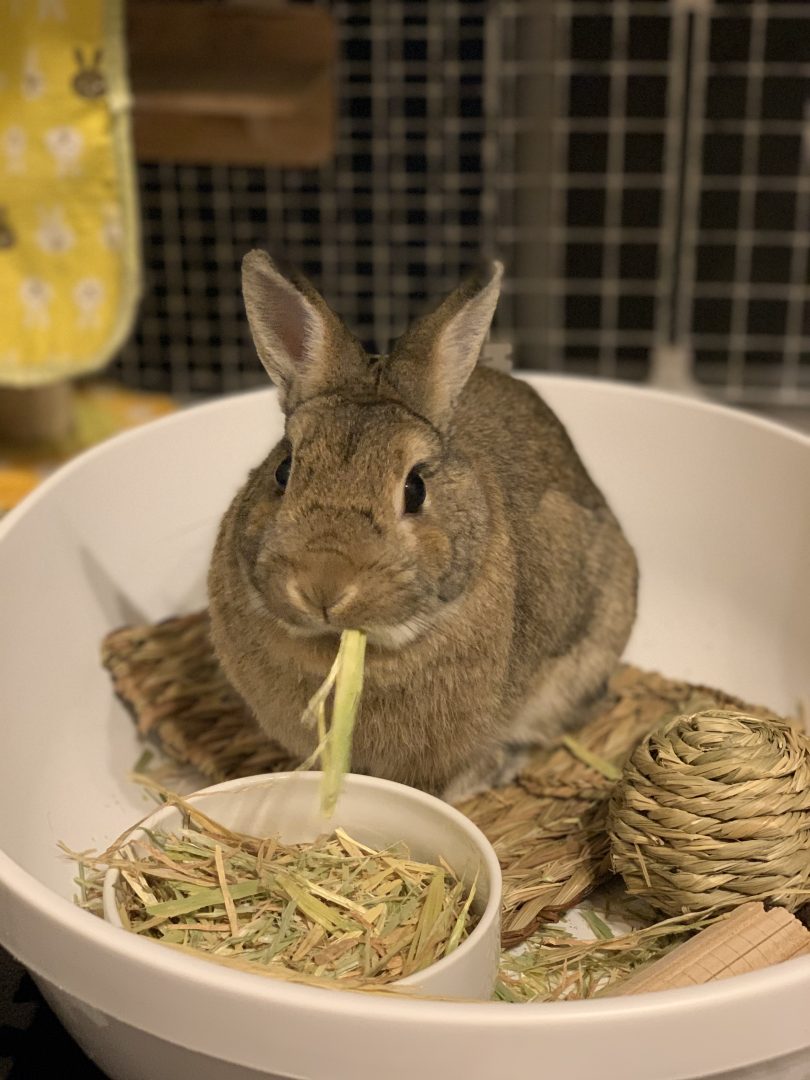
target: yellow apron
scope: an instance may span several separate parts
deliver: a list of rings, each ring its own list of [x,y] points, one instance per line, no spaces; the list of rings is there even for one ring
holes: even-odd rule
[[[126,76],[123,0],[0,0],[0,339],[0,385],[32,386],[98,369],[115,354],[131,330],[140,288],[140,251],[135,178],[129,119],[130,100]]]

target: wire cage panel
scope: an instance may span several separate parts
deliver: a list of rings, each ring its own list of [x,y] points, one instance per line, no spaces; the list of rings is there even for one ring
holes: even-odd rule
[[[629,379],[649,378],[660,347],[680,342],[693,358],[693,373],[712,393],[732,401],[799,403],[810,401],[807,102],[810,79],[810,5],[796,1],[706,2],[691,0],[448,0],[440,5],[421,0],[340,0],[333,6],[341,31],[338,144],[335,161],[317,170],[141,164],[140,175],[147,288],[136,333],[113,367],[130,384],[194,395],[231,391],[265,381],[248,337],[239,290],[239,261],[248,248],[261,245],[302,267],[370,349],[383,350],[426,305],[450,289],[482,257],[503,256],[509,272],[493,335],[511,349],[517,365]]]

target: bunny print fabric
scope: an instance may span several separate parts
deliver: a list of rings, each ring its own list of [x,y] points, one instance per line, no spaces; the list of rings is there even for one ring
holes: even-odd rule
[[[0,255],[0,294],[3,316],[0,322],[0,384],[33,385],[96,369],[106,363],[131,329],[139,288],[140,273],[134,173],[129,130],[129,99],[125,76],[122,0],[0,0]]]

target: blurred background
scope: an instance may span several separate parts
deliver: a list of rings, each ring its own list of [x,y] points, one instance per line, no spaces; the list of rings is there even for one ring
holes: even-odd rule
[[[336,136],[332,152],[310,168],[142,161],[139,167],[146,288],[134,335],[110,369],[129,385],[186,394],[215,394],[263,382],[247,334],[239,292],[238,259],[252,245],[267,246],[303,267],[368,346],[381,351],[423,305],[451,288],[479,255],[503,257],[509,273],[496,324],[496,338],[513,349],[516,366],[635,380],[689,376],[719,399],[756,406],[810,406],[807,101],[810,70],[810,4],[799,2],[676,2],[672,0],[386,0],[341,0],[330,7],[337,34]]]

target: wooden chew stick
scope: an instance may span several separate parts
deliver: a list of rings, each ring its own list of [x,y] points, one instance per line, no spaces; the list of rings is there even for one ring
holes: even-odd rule
[[[759,969],[805,954],[810,955],[810,932],[783,907],[766,911],[762,903],[750,902],[740,906],[731,915],[712,925],[658,960],[637,971],[626,980],[606,992],[611,996],[635,994],[698,985]]]

